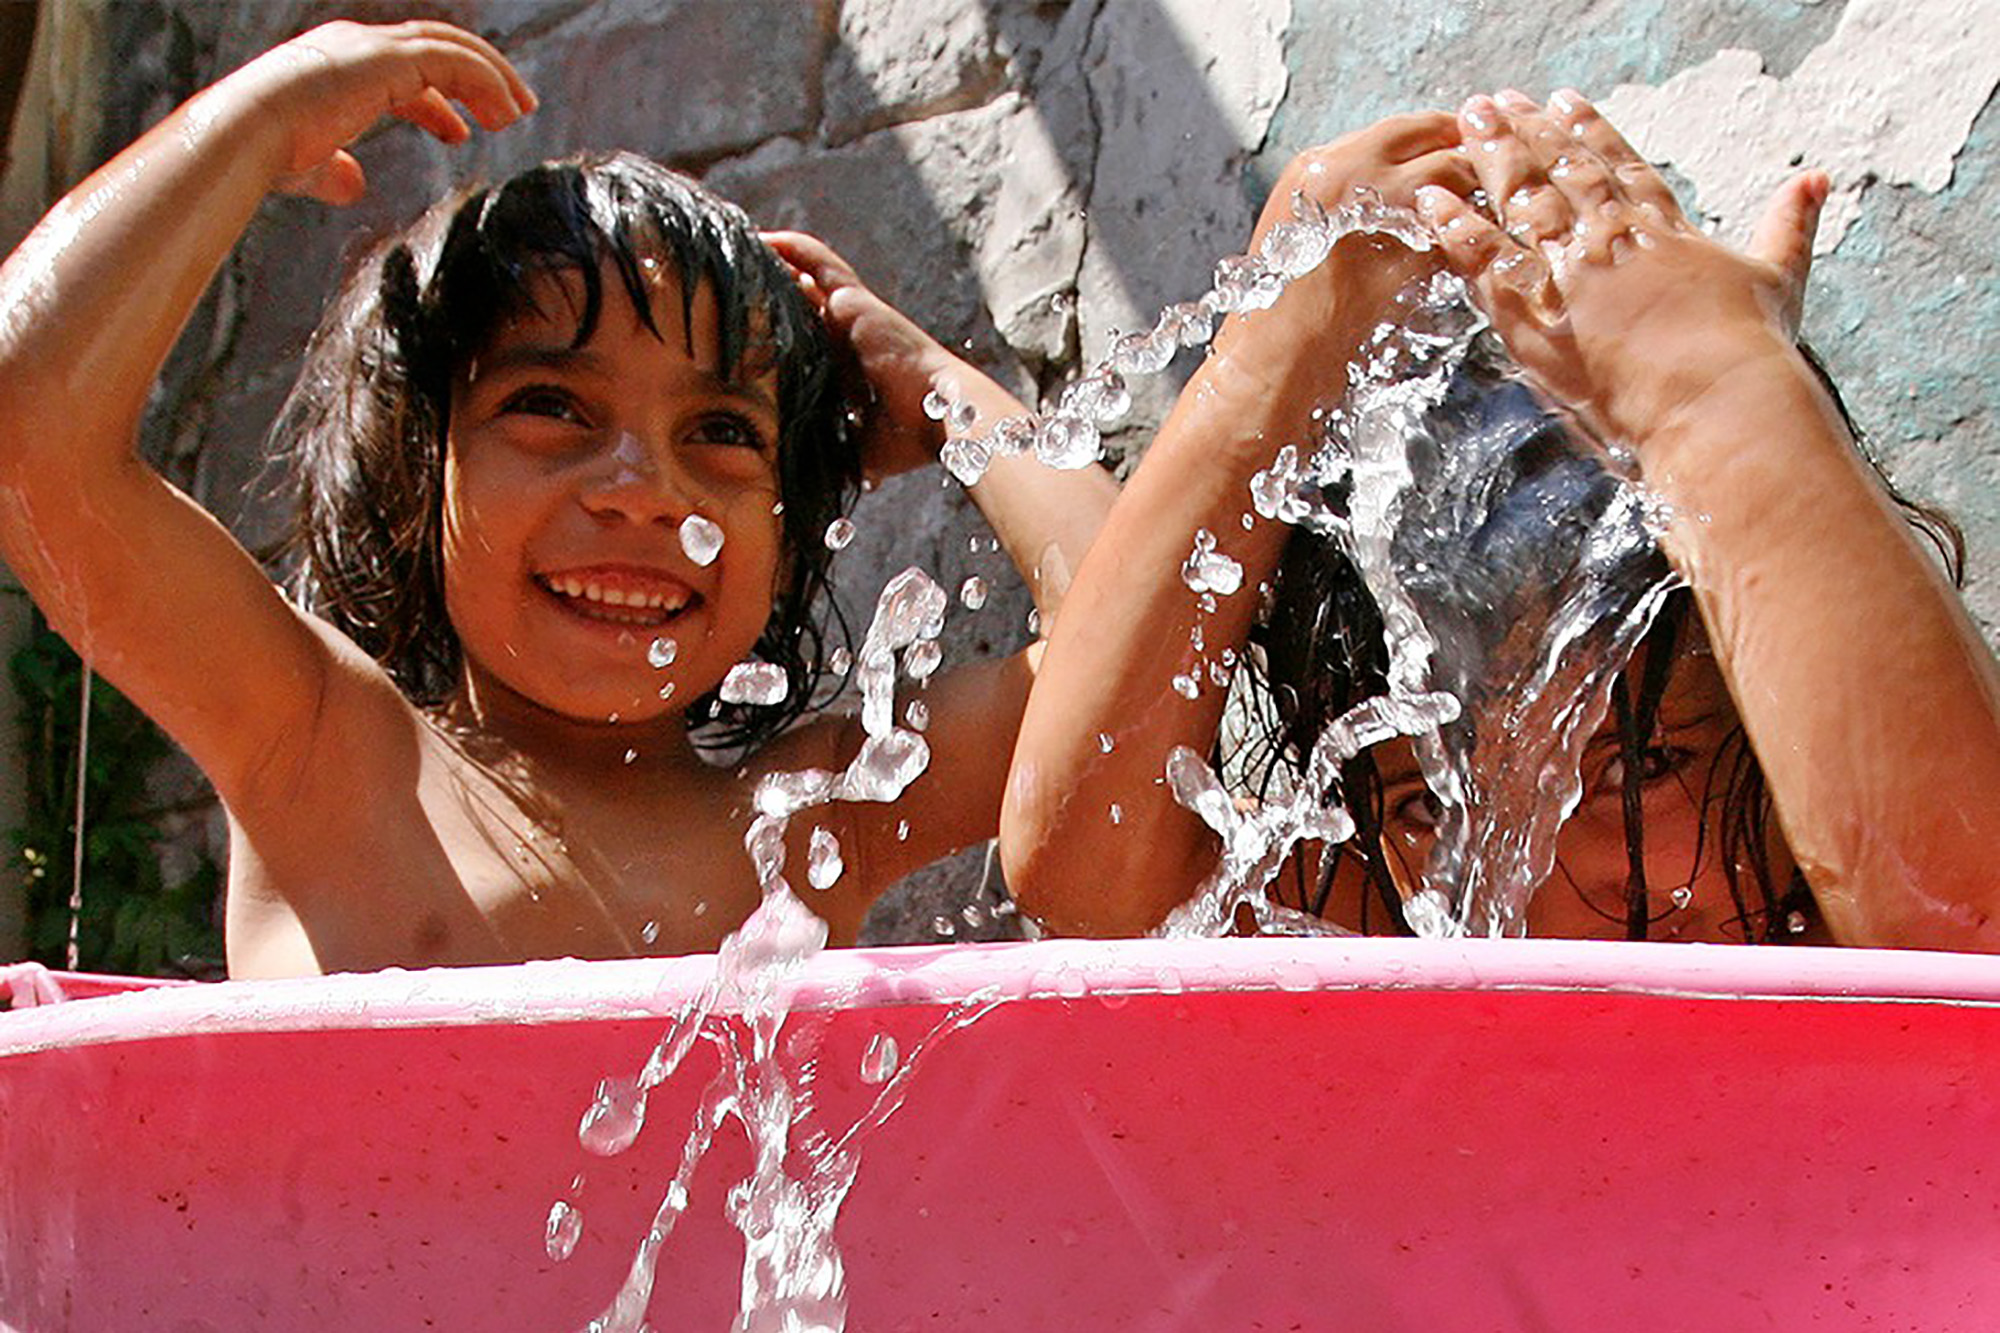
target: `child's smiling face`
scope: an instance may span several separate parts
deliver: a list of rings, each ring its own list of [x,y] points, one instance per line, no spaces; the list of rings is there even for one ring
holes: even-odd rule
[[[718,304],[704,287],[684,319],[679,284],[662,264],[650,311],[659,336],[644,326],[613,273],[605,273],[603,305],[590,340],[574,347],[584,285],[576,274],[541,279],[534,292],[539,308],[503,325],[454,387],[445,461],[442,542],[446,606],[463,649],[467,684],[486,692],[496,687],[575,720],[635,722],[678,712],[748,654],[766,625],[781,567],[776,376],[748,354],[728,378],[721,372]],[[720,528],[724,542],[711,564],[699,565],[683,546],[680,525],[695,514]],[[659,637],[675,642],[675,660],[663,670],[648,662],[648,647]]]

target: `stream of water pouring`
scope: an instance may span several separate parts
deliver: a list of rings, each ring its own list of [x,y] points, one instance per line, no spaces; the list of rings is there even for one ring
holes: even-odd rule
[[[1332,795],[1343,762],[1396,735],[1413,739],[1426,782],[1445,808],[1438,841],[1407,915],[1421,934],[1522,934],[1526,900],[1550,868],[1555,832],[1578,800],[1578,752],[1603,713],[1608,690],[1672,583],[1653,536],[1658,525],[1626,459],[1554,420],[1508,370],[1461,282],[1441,274],[1403,294],[1397,319],[1380,327],[1319,440],[1283,450],[1249,488],[1255,511],[1330,536],[1353,558],[1382,613],[1389,647],[1388,693],[1352,707],[1257,807],[1243,811],[1196,752],[1176,749],[1165,774],[1174,796],[1219,834],[1224,851],[1198,893],[1163,926],[1164,934],[1223,934],[1244,910],[1267,930],[1332,929],[1271,902],[1264,890],[1300,841],[1342,842],[1355,824]],[[642,1129],[648,1092],[674,1073],[697,1040],[720,1052],[667,1190],[619,1292],[585,1333],[643,1333],[659,1255],[684,1210],[695,1171],[728,1120],[742,1125],[756,1165],[728,1194],[727,1212],[746,1242],[737,1333],[837,1333],[846,1326],[845,1271],[832,1233],[868,1135],[895,1113],[926,1050],[994,1007],[978,999],[953,1008],[907,1056],[873,1044],[860,1074],[880,1089],[862,1116],[838,1134],[812,1129],[811,1060],[781,1042],[799,969],[825,945],[826,929],[785,878],[786,834],[793,817],[834,801],[892,802],[925,772],[930,756],[915,711],[896,725],[897,671],[921,681],[935,668],[949,598],[926,573],[911,567],[886,584],[854,665],[866,741],[847,769],[775,773],[760,785],[746,845],[762,889],[761,905],[719,951],[714,980],[670,1025],[636,1078],[605,1080],[579,1128],[586,1149],[622,1152]],[[1427,251],[1433,242],[1418,218],[1365,192],[1329,213],[1302,195],[1254,254],[1223,259],[1208,294],[1165,309],[1150,329],[1115,339],[1105,359],[1065,389],[1053,412],[1003,419],[982,437],[948,389],[931,394],[924,409],[949,428],[942,464],[968,486],[997,458],[1030,453],[1048,467],[1079,469],[1100,459],[1101,430],[1131,409],[1125,376],[1163,371],[1180,349],[1206,345],[1222,316],[1271,306],[1289,281],[1317,267],[1343,235],[1375,232]],[[1201,532],[1181,574],[1194,597],[1241,596],[1242,571]],[[1173,685],[1184,694],[1229,687],[1237,655],[1227,644]],[[822,888],[842,872],[837,839],[816,827],[809,842],[808,882]],[[561,1200],[550,1214],[550,1254],[567,1256],[582,1222],[577,1209]],[[976,612],[985,593],[968,585],[960,604]],[[828,532],[829,545],[851,540],[851,524]]]

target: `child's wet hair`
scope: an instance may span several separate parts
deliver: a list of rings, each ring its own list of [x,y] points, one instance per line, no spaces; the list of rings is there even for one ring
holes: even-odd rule
[[[686,311],[705,287],[720,308],[719,367],[725,378],[776,370],[779,424],[777,463],[785,559],[757,656],[784,669],[790,687],[781,706],[727,705],[711,694],[688,707],[703,744],[722,749],[753,745],[784,728],[811,705],[838,614],[825,592],[830,555],[820,537],[858,493],[861,460],[838,389],[827,332],[787,266],[764,244],[744,212],[667,167],[623,152],[545,163],[492,187],[460,190],[369,252],[335,297],[307,350],[300,377],[275,429],[274,445],[293,454],[299,478],[293,589],[301,604],[339,628],[386,668],[408,697],[422,706],[441,702],[459,681],[462,648],[446,613],[441,552],[443,471],[453,383],[507,321],[532,310],[538,278],[575,274],[584,294],[573,345],[590,341],[607,300],[605,272],[655,336],[650,268],[670,267]]]

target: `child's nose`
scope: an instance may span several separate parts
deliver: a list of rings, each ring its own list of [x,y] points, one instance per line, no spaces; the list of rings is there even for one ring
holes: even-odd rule
[[[695,508],[691,482],[671,448],[657,447],[631,432],[620,432],[602,465],[587,479],[580,498],[586,509],[603,518],[620,518],[643,523],[663,518],[676,524]]]

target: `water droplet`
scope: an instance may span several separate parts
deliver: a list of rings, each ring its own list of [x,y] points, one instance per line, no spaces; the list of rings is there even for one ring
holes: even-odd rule
[[[847,647],[841,646],[834,649],[830,654],[827,660],[827,670],[835,675],[846,676],[852,665],[852,653]]]
[[[1109,423],[1121,418],[1131,409],[1132,399],[1122,377],[1116,370],[1106,370],[1083,376],[1063,392],[1057,415]]]
[[[987,584],[977,575],[966,578],[959,591],[959,599],[962,605],[969,610],[979,610],[985,604],[988,594]]]
[[[767,706],[781,703],[789,693],[789,680],[783,668],[771,663],[748,661],[732,667],[718,688],[718,696],[723,702]]]
[[[994,450],[988,441],[972,435],[961,435],[948,440],[940,451],[939,461],[950,476],[963,486],[974,486],[981,480],[990,466],[994,455]]]
[[[633,1078],[604,1078],[598,1084],[592,1104],[585,1113],[579,1125],[579,1142],[585,1150],[600,1156],[612,1156],[624,1151],[635,1141],[644,1124],[646,1105],[644,1092]]]
[[[1183,673],[1173,677],[1171,683],[1173,689],[1184,698],[1191,700],[1195,699],[1199,696],[1200,688],[1199,681],[1193,674]]]
[[[825,530],[824,539],[825,546],[831,551],[839,551],[845,549],[853,540],[856,533],[855,526],[851,520],[845,517],[838,517],[831,522]]]
[[[1213,593],[1225,596],[1233,594],[1240,588],[1243,576],[1241,565],[1229,556],[1218,551],[1214,534],[1204,527],[1195,533],[1193,550],[1182,566],[1182,579],[1192,591],[1199,593]]]
[[[1027,614],[1025,623],[1028,634],[1032,636],[1040,636],[1042,619],[1038,608],[1031,608]]]
[[[931,926],[934,934],[947,939],[956,935],[956,926],[950,917],[940,915],[934,917]]]
[[[674,682],[669,681],[663,684],[658,691],[658,696],[662,701],[669,700],[675,692],[676,687]]]
[[[648,649],[647,658],[650,665],[656,669],[664,669],[675,661],[677,654],[677,642],[670,638],[660,637],[653,640]]]
[[[968,927],[976,929],[984,923],[985,917],[981,907],[976,903],[966,903],[960,910],[959,915]]]
[[[921,405],[923,413],[928,419],[943,422],[951,411],[952,399],[938,388],[934,387],[924,397]]]
[[[1671,894],[1671,901],[1676,909],[1686,909],[1692,901],[1692,889],[1685,884],[1674,889]]]
[[[633,764],[638,757],[638,750],[629,748],[623,753],[623,763],[627,765]]]
[[[1122,818],[1123,814],[1121,804],[1113,802],[1109,807],[1109,821],[1114,826],[1122,824]]]
[[[860,1066],[860,1076],[863,1082],[872,1085],[878,1085],[886,1082],[894,1076],[899,1066],[900,1052],[895,1038],[885,1033],[878,1033],[872,1036],[863,1055]]]
[[[545,1248],[550,1259],[560,1262],[570,1257],[581,1235],[582,1225],[581,1212],[566,1201],[558,1200],[552,1205],[547,1218],[545,1236]]]
[[[660,932],[659,923],[655,920],[649,920],[642,925],[641,934],[642,942],[649,945],[656,943]]]
[[[1097,736],[1097,742],[1101,753],[1108,754],[1113,752],[1115,745],[1114,737],[1109,732],[1100,732]]]
[[[905,709],[905,719],[910,729],[921,732],[927,730],[930,719],[930,714],[927,705],[921,700],[912,700]]]
[[[807,879],[813,888],[823,890],[830,888],[840,877],[844,870],[839,843],[835,835],[823,827],[814,827],[809,838]]]
[[[934,639],[923,639],[913,644],[905,651],[905,673],[913,680],[925,680],[937,670],[942,658],[942,649]]]
[[[1794,910],[1786,917],[1786,928],[1788,932],[1795,935],[1805,933],[1808,928],[1808,923],[1805,914],[1799,910]]]
[[[1121,374],[1150,374],[1163,370],[1171,361],[1178,346],[1178,337],[1159,337],[1156,331],[1123,335],[1113,341],[1107,360],[1113,370]]]
[[[701,515],[690,513],[679,526],[679,537],[684,552],[697,566],[706,567],[715,561],[724,544],[724,534],[720,527]]]
[[[910,831],[910,822],[906,819],[899,821],[895,831],[895,839],[900,842],[907,841]]]
[[[1053,415],[1043,421],[1035,437],[1035,455],[1046,466],[1062,470],[1074,470],[1096,463],[1101,453],[1101,440],[1097,427],[1090,421],[1076,417]]]

